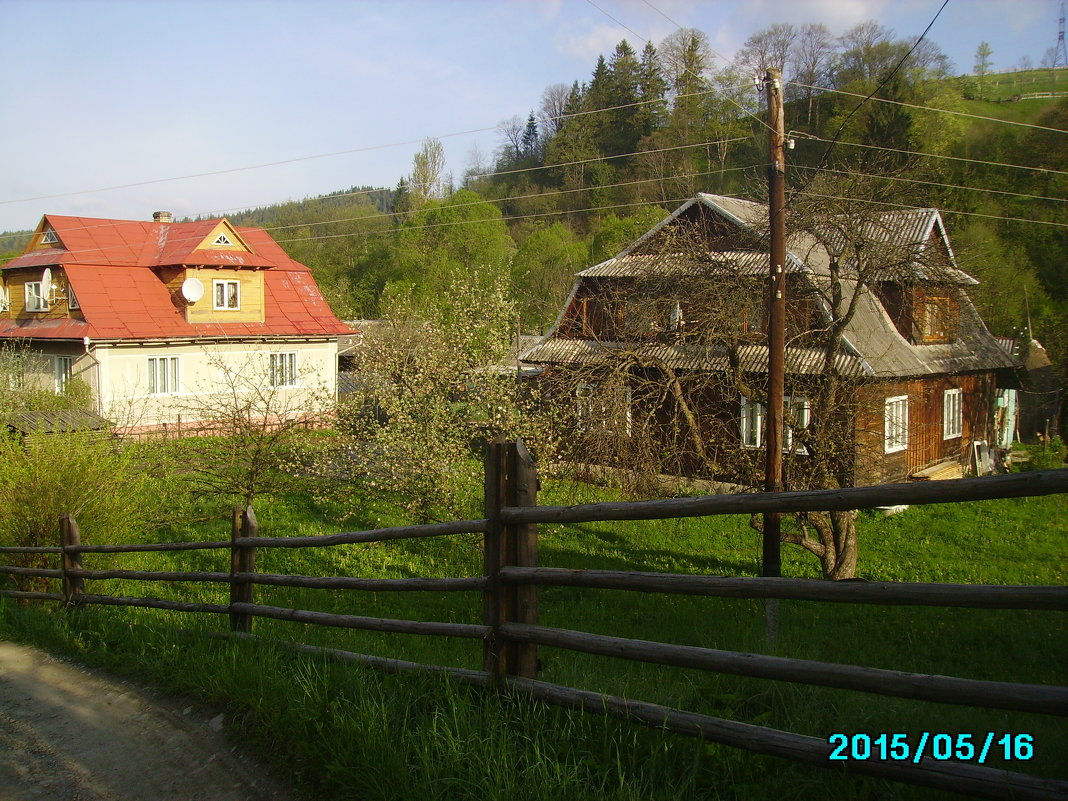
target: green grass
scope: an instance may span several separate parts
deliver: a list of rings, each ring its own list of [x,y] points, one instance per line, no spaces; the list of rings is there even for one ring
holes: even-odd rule
[[[944,794],[790,763],[531,702],[490,696],[439,677],[385,675],[293,654],[281,648],[204,637],[227,629],[226,617],[202,618],[167,612],[93,607],[74,613],[6,605],[0,633],[226,705],[234,715],[234,735],[253,740],[310,791],[339,799],[450,798],[942,798]],[[778,639],[767,648],[762,602],[543,587],[540,599],[542,624],[620,636],[980,679],[1065,684],[1068,646],[1063,613],[781,602]],[[1004,765],[1039,775],[1067,777],[1064,722],[1043,716],[973,709],[666,668],[542,648],[542,676],[547,681],[607,692],[820,737],[836,732],[1032,732],[1037,756],[1027,765]],[[866,512],[860,519],[860,576],[873,580],[1063,584],[1068,523],[1063,495],[1050,497],[922,507],[888,518]],[[740,516],[542,527],[539,560],[547,566],[755,576],[760,538]],[[478,538],[470,536],[306,550],[260,549],[257,569],[266,572],[394,577],[478,575],[482,567]],[[259,587],[256,598],[264,604],[407,619],[480,622],[480,597],[467,593],[346,593]],[[480,668],[481,647],[478,641],[348,631],[257,619],[257,635],[435,664]],[[264,536],[336,533],[341,512],[349,512],[348,529],[403,523],[385,506],[346,511],[299,495],[262,503],[256,508]],[[176,555],[86,556],[86,566],[228,570],[228,554],[190,552]],[[89,591],[227,602],[224,587],[97,582]],[[542,503],[604,500],[608,491],[545,481]],[[816,562],[797,548],[784,547],[784,575],[816,576]],[[228,521],[169,531],[172,539],[225,539]]]

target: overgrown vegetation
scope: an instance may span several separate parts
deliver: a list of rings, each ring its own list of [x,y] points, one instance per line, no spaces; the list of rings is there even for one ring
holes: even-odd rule
[[[358,799],[607,797],[612,798],[857,798],[936,799],[944,794],[802,766],[509,697],[495,698],[450,681],[417,675],[390,676],[299,654],[268,643],[225,642],[206,636],[226,629],[226,618],[199,619],[171,612],[92,607],[77,612],[4,606],[0,632],[158,685],[170,692],[194,694],[228,709],[232,735],[252,741],[312,795]],[[835,731],[1032,731],[1037,760],[1005,768],[1064,777],[1065,724],[1055,718],[913,702],[665,668],[542,649],[543,679],[824,737]],[[783,601],[774,654],[980,679],[1059,683],[1067,655],[1063,613],[852,606]],[[1068,528],[1061,497],[914,508],[901,516],[863,515],[858,524],[868,544],[860,575],[868,579],[998,583],[1065,583],[1061,544]],[[542,527],[541,562],[547,566],[745,575],[758,573],[758,539],[742,517]],[[543,623],[599,633],[753,652],[767,652],[760,602],[545,588],[540,601]],[[393,577],[479,574],[482,556],[474,538],[454,537],[306,551],[260,550],[259,569],[270,572]],[[350,593],[259,587],[258,600],[286,607],[423,620],[477,622],[481,613],[478,595],[450,593]],[[477,668],[481,659],[480,642],[347,631],[257,619],[257,635],[428,663]],[[412,519],[388,504],[351,509],[296,494],[264,499],[257,509],[264,536],[337,532],[336,516],[348,515],[352,526],[397,524]],[[94,581],[93,592],[224,602],[225,589],[190,584],[156,585]],[[121,566],[130,568],[227,570],[227,554],[132,555]],[[544,502],[607,500],[613,494],[584,485],[545,481]],[[156,536],[179,540],[224,538],[228,523],[221,520],[171,528]],[[783,571],[790,575],[815,575],[815,564],[787,553]]]

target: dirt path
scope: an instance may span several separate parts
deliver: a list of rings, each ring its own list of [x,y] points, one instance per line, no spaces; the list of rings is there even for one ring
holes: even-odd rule
[[[0,801],[270,801],[295,798],[293,793],[265,774],[263,767],[237,753],[221,733],[223,716],[210,717],[200,709],[153,695],[148,691],[9,642],[0,642]]]

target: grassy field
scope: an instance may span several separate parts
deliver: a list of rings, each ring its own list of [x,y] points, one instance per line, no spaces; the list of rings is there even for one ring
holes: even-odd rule
[[[435,677],[385,675],[294,654],[284,648],[205,637],[226,630],[227,620],[166,612],[93,607],[69,614],[38,606],[21,609],[7,604],[0,633],[144,679],[175,693],[191,693],[226,706],[233,716],[232,733],[257,743],[308,791],[344,799],[566,798],[659,799],[943,798],[946,794],[794,764],[522,700],[487,697],[474,689]],[[545,587],[539,600],[543,624],[627,637],[981,679],[1065,684],[1068,638],[1063,614],[1024,611],[960,610],[781,602],[779,636],[769,648],[765,641],[762,602]],[[1000,764],[1023,772],[1068,778],[1068,726],[1053,717],[972,709],[666,668],[542,649],[543,679],[826,738],[834,732],[1027,732],[1035,735],[1035,758],[1026,764]],[[899,516],[861,515],[860,576],[873,580],[1064,584],[1068,515],[1063,497],[1052,497],[914,508]],[[741,517],[542,527],[539,559],[547,566],[751,576],[758,570],[759,537]],[[314,550],[260,550],[258,569],[265,572],[394,577],[476,575],[482,566],[478,538],[463,536]],[[480,622],[480,597],[464,593],[358,593],[257,588],[259,602],[298,608],[422,620]],[[416,661],[477,669],[481,658],[480,642],[339,630],[257,619],[257,635]],[[299,495],[260,504],[257,511],[265,537],[337,532],[338,509]],[[228,555],[192,552],[180,555],[86,556],[86,566],[228,570]],[[90,591],[226,602],[223,588],[99,582]],[[604,499],[607,491],[547,481],[540,500],[551,503]],[[169,531],[170,539],[221,539],[229,535],[226,520]],[[784,575],[816,576],[815,560],[795,548],[784,548]],[[347,528],[403,522],[383,507],[359,510]]]

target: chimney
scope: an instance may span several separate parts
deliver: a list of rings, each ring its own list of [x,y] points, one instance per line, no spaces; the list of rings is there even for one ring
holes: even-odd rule
[[[173,222],[173,214],[168,211],[157,211],[152,214],[153,221],[163,223],[169,223]]]

